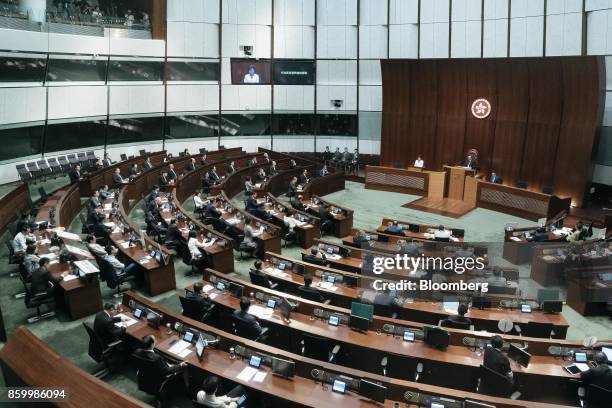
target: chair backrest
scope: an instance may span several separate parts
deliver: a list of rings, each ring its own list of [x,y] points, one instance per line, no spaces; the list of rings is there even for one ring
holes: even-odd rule
[[[30,162],[26,164],[29,171],[33,172],[38,170],[37,164],[34,162]]]
[[[38,189],[39,194],[42,201],[46,201],[48,197],[48,193],[47,195],[46,191],[43,186],[40,186]]]
[[[158,394],[165,378],[163,374],[155,364],[151,361],[134,354],[132,355],[137,369],[137,381],[139,390],[151,395],[155,395]]]
[[[58,159],[59,163],[63,165],[67,165],[68,163],[68,162],[65,156],[62,156],[58,157]]]
[[[304,348],[303,354],[305,357],[312,358],[323,361],[328,361],[329,359],[330,348],[329,341],[327,338],[320,337],[307,334],[303,334]]]
[[[414,378],[418,361],[417,359],[407,359],[406,357],[393,353],[386,353],[387,361],[386,376],[394,378],[400,378],[412,380]]]
[[[269,283],[268,279],[263,276],[256,274],[251,271],[249,271],[250,280],[252,284],[268,288],[269,287]]]
[[[550,195],[552,195],[554,190],[552,186],[544,186],[542,189],[542,193]]]
[[[603,388],[597,385],[591,384],[587,389],[584,408],[608,408],[612,406],[612,390]]]
[[[83,152],[81,152],[77,154],[77,157],[80,159],[84,159],[86,156],[87,155]]]
[[[86,155],[89,159],[95,159],[95,155],[94,151],[88,151],[87,150]]]
[[[234,325],[235,331],[238,336],[247,338],[251,340],[255,340],[260,334],[258,330],[254,326],[239,318],[235,316],[232,316],[233,323]]]
[[[192,319],[199,321],[203,318],[204,312],[198,300],[180,296],[179,298],[183,311],[183,315]]]
[[[55,158],[50,158],[49,157],[48,162],[52,167],[54,166],[58,166],[59,164],[57,160],[57,158],[53,157]]]
[[[470,326],[469,322],[460,322],[447,319],[445,319],[441,321],[441,327],[444,327],[458,329],[469,330]]]
[[[120,157],[122,161],[126,161],[128,159],[126,154],[122,154],[124,153],[120,154]]]
[[[140,157],[141,156],[146,156],[146,150],[144,149],[143,149],[139,150]]]
[[[544,323],[529,321],[527,324],[523,334],[528,337],[549,338],[555,326],[551,323]]]
[[[523,180],[519,180],[518,182],[517,180],[516,187],[518,188],[525,189],[529,186],[528,185],[527,181]]]
[[[86,322],[83,322],[83,325],[89,337],[88,355],[97,362],[101,362],[103,357],[104,349],[102,342],[97,335],[94,330],[90,323]]]
[[[322,301],[322,296],[318,291],[316,292],[307,290],[304,288],[298,288],[298,295],[301,297],[311,301],[320,302]]]
[[[106,281],[108,286],[113,290],[117,285],[117,277],[113,267],[110,263],[105,260],[106,259],[101,258],[99,263],[100,269],[100,276],[103,281]]]
[[[479,394],[483,394],[501,397],[508,397],[512,391],[512,383],[508,377],[488,368],[483,365],[480,365],[480,385],[478,390]]]
[[[16,169],[21,170],[25,170],[26,168],[25,164],[21,163],[23,164],[18,164],[16,165]]]

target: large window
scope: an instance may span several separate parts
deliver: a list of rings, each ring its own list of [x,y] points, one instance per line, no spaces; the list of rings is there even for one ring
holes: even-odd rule
[[[319,130],[318,134],[332,136],[357,136],[358,123],[358,119],[357,115],[329,114],[321,114],[319,117]]]
[[[164,117],[158,117],[128,118],[109,118],[108,135],[107,145],[156,141],[162,142],[163,134]]]
[[[167,81],[218,81],[218,74],[219,64],[215,62],[190,62],[168,61],[166,65],[167,71]]]
[[[91,120],[93,121],[75,122],[52,124],[48,124],[45,142],[45,152],[63,151],[67,150],[99,146],[105,145],[105,138],[106,120]]]
[[[0,150],[0,161],[13,159],[21,157],[40,154],[42,151],[42,141],[44,130],[44,126],[34,126],[0,130],[0,142],[3,146]]]
[[[137,61],[115,60],[110,62],[108,77],[108,81],[162,81],[163,77],[163,61]]]
[[[46,68],[46,58],[33,58],[11,57],[0,57],[0,82],[43,82]]]
[[[169,116],[167,118],[167,128],[166,139],[200,138],[207,137],[216,137],[218,134],[218,114],[214,113],[209,115]]]
[[[315,129],[315,115],[311,114],[275,114],[273,120],[273,135],[314,135]]]
[[[224,114],[222,117],[221,132],[222,136],[249,136],[270,135],[270,114]]]
[[[74,82],[97,81],[106,81],[107,60],[97,60],[90,58],[88,59],[49,59],[46,81],[65,81]]]

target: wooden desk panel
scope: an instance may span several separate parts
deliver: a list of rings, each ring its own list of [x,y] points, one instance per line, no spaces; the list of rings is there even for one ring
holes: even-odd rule
[[[400,169],[388,167],[370,166],[366,166],[366,171],[365,188],[368,189],[397,192],[416,195],[426,196],[429,185],[429,172],[421,171]]]
[[[29,189],[27,184],[23,183],[0,199],[0,235],[4,234],[6,229],[9,224],[17,219],[17,211],[22,212],[29,208],[29,203],[31,199]]]

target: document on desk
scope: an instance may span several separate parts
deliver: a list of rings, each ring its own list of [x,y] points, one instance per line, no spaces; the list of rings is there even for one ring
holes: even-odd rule
[[[330,289],[333,287],[333,283],[331,282],[321,282],[320,285],[321,288],[329,290]]]
[[[116,321],[115,326],[119,327],[126,326],[124,327],[129,327],[138,322],[137,320],[130,317],[130,316],[120,313],[114,316],[119,317],[123,320],[121,322],[117,322]]]
[[[43,239],[38,241],[38,244],[42,245],[46,245],[51,243],[50,239]]]
[[[61,279],[65,282],[71,281],[77,279],[77,276],[75,275],[67,275],[65,276]]]
[[[235,377],[241,381],[250,382],[253,377],[258,373],[258,370],[253,367],[247,366]]]
[[[256,305],[251,305],[249,308],[248,313],[255,316],[259,318],[261,317],[265,317],[270,316],[274,313],[272,308],[268,308]]]
[[[326,258],[332,260],[337,260],[341,259],[341,256],[337,254],[330,254],[326,255]]]
[[[210,242],[206,242],[202,245],[205,247],[209,247],[212,246],[216,242],[216,238],[214,238],[209,241]]]
[[[106,210],[111,210],[112,208],[112,203],[106,203],[103,205],[103,209]]]
[[[208,293],[209,292],[215,288],[211,285],[208,284],[203,287],[203,291]]]
[[[80,236],[77,234],[64,231],[58,231],[60,230],[56,231],[56,232],[58,236],[59,237],[63,239],[67,239],[71,240],[78,241],[80,242],[81,240]]]
[[[509,238],[512,239],[510,240],[517,242],[521,242],[521,239],[518,237],[513,237],[515,236]]]
[[[82,271],[87,274],[92,273],[98,273],[99,269],[92,263],[88,260],[83,260],[79,261],[75,261],[75,265]]]
[[[255,382],[263,382],[267,374],[267,372],[263,371],[259,371],[254,375],[253,380]]]
[[[70,253],[75,254],[91,259],[93,259],[93,258],[89,252],[87,251],[72,245],[66,245],[66,248]]]
[[[188,342],[183,340],[179,340],[171,346],[168,351],[173,354],[178,355],[181,353],[190,346],[191,343]]]
[[[121,242],[120,245],[123,249],[127,249],[131,246],[130,245],[129,241],[124,241],[126,242]]]
[[[589,370],[590,368],[588,364],[584,363],[575,363],[575,365],[581,372],[585,372]]]
[[[113,228],[113,230],[116,226],[117,225],[113,222],[107,222],[105,223],[102,224],[108,227],[111,228]]]
[[[234,217],[235,218],[232,218],[225,220],[228,224],[232,225],[236,225],[236,224],[240,223],[240,220]]]

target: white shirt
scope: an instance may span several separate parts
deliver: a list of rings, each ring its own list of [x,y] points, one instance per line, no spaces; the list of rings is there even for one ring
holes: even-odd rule
[[[195,208],[202,208],[204,205],[204,200],[201,199],[198,195],[194,195],[194,200]]]
[[[14,236],[13,243],[14,251],[17,252],[25,252],[27,247],[26,236],[21,231]]]
[[[237,406],[236,402],[232,401],[232,398],[227,396],[219,396],[207,394],[203,391],[198,391],[196,398],[197,402],[207,407],[216,408],[236,408]]]
[[[195,238],[191,237],[188,241],[188,248],[191,254],[192,258],[199,258],[203,255],[202,254],[199,249],[200,243],[199,245],[199,241]]]
[[[435,230],[434,234],[434,238],[450,238],[451,236],[451,231],[445,230]]]
[[[292,231],[297,225],[297,221],[294,217],[287,216],[283,218],[285,223]]]
[[[418,160],[415,160],[413,167],[422,168],[424,167],[424,162],[421,158],[421,160],[417,159]]]
[[[243,83],[249,83],[258,84],[260,81],[259,75],[255,73],[251,76],[250,74],[247,74],[244,76]]]

